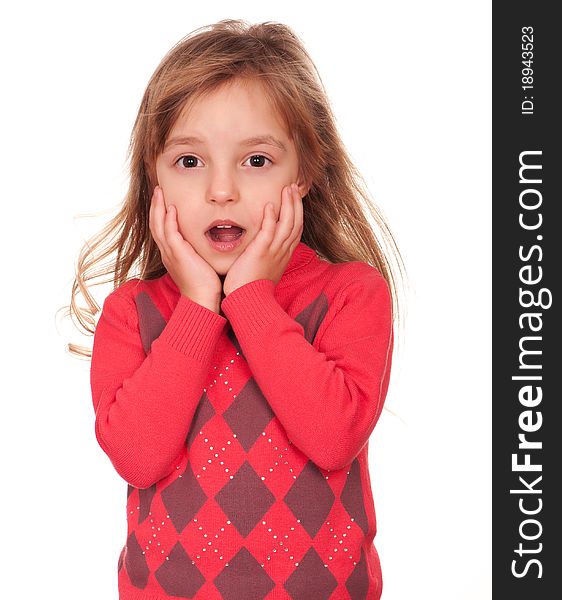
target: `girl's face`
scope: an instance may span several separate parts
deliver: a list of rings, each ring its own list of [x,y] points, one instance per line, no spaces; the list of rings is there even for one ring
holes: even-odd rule
[[[251,81],[244,84],[234,79],[211,94],[197,100],[177,120],[156,163],[158,183],[162,189],[166,206],[173,204],[177,210],[179,231],[201,257],[207,261],[219,275],[225,275],[234,261],[244,250],[261,228],[265,204],[273,202],[277,217],[280,211],[282,188],[294,182],[298,183],[302,198],[309,191],[297,180],[299,167],[296,150],[277,114],[271,109],[257,82]],[[241,244],[233,250],[226,252],[215,250],[205,234],[214,220],[230,219],[245,229]]]

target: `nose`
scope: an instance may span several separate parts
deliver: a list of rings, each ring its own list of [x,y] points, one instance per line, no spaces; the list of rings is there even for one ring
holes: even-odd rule
[[[239,190],[235,175],[227,167],[216,167],[211,171],[207,193],[207,201],[221,204],[230,201],[237,201],[239,197]]]

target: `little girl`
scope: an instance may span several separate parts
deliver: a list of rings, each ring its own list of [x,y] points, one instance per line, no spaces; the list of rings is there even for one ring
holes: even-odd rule
[[[178,598],[245,600],[302,599],[379,599],[382,587],[380,564],[373,542],[376,524],[368,461],[368,440],[380,415],[389,383],[397,295],[389,257],[401,258],[387,227],[367,195],[339,137],[321,80],[300,39],[286,26],[270,22],[251,26],[240,20],[227,20],[192,32],[169,51],[149,81],[133,129],[130,148],[130,187],[121,211],[81,253],[71,304],[82,325],[89,330],[87,312],[73,303],[78,290],[96,307],[86,284],[89,279],[110,273],[115,288],[106,298],[97,324],[91,356],[91,385],[97,440],[127,485],[128,534],[118,562],[119,597],[124,600],[159,600]],[[392,251],[385,257],[362,208],[370,209]],[[109,266],[93,268],[116,253]]]

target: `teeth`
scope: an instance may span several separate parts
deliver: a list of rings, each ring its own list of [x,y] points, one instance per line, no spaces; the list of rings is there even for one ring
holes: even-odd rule
[[[230,225],[218,225],[215,227],[220,228],[232,228],[232,226]]]

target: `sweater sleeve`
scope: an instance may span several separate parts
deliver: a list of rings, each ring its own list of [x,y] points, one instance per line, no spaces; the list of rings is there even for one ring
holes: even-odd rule
[[[187,451],[185,442],[194,413],[200,400],[215,345],[226,322],[225,318],[182,295],[160,336],[154,340],[149,352],[145,354],[141,339],[137,312],[133,299],[118,289],[106,298],[95,332],[90,373],[90,379],[95,416],[95,431],[97,440],[122,478],[135,487],[147,488],[169,474]]]
[[[376,270],[355,280],[342,289],[328,311],[325,331],[312,344],[304,337],[304,328],[286,313],[274,297],[275,283],[266,279],[256,280],[236,289],[223,300],[222,308],[233,328],[256,381],[293,444],[322,469],[335,470],[348,466],[359,453],[368,440],[380,415],[388,387],[393,347],[393,332],[391,316],[391,298],[387,282]]]

